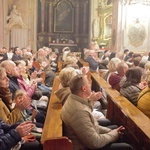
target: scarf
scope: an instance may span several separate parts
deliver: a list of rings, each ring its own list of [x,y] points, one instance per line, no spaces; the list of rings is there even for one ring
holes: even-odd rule
[[[10,111],[13,109],[11,109],[12,103],[12,94],[9,89],[10,88],[6,87],[8,88],[0,87],[0,97]]]

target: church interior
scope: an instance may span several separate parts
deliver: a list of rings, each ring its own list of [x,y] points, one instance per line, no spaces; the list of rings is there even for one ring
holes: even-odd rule
[[[23,0],[0,0],[0,30],[1,34],[0,39],[0,149],[2,144],[2,149],[21,150],[31,149],[46,150],[84,150],[88,149],[97,150],[148,150],[150,146],[150,103],[149,99],[150,95],[150,6],[150,0]],[[1,131],[5,130],[1,125],[4,122],[10,125],[18,124],[13,135],[9,133],[12,140],[5,141],[3,136],[9,137]],[[30,129],[23,124],[29,119]],[[17,99],[17,95],[22,96],[25,94],[25,98]],[[20,124],[20,120],[25,122]],[[39,113],[41,116],[36,117]],[[28,135],[31,135],[34,140]]]
[[[21,48],[29,46],[29,45],[35,50],[44,46],[48,46],[55,47],[56,42],[58,44],[64,43],[73,44],[73,49],[82,50],[89,47],[91,41],[96,41],[99,46],[107,48],[112,51],[121,52],[125,49],[130,49],[131,51],[142,52],[148,51],[150,49],[149,40],[149,22],[150,18],[148,14],[149,14],[149,1],[145,0],[144,1],[128,0],[85,0],[80,1],[78,0],[63,1],[57,0],[29,0],[25,1],[23,5],[21,0],[0,0],[1,13],[0,14],[1,20],[0,24],[1,28],[1,38],[0,47],[13,47],[18,46]],[[14,21],[12,25],[8,17],[13,9],[14,5],[20,15],[20,21]],[[69,12],[65,12],[67,7]]]

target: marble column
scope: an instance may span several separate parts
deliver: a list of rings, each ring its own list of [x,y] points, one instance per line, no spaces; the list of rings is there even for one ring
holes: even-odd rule
[[[52,3],[49,3],[49,17],[48,22],[49,20],[48,25],[48,32],[51,33],[52,31],[52,27],[53,19],[52,21],[53,16],[52,18],[53,14],[53,7]]]
[[[120,52],[122,43],[122,6],[118,1],[114,0],[113,3],[113,10],[112,15],[113,13],[112,20],[112,39],[111,50],[113,51]]]

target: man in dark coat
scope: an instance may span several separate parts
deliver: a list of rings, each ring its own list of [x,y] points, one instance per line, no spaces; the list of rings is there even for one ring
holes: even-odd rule
[[[24,137],[30,134],[31,130],[35,127],[35,125],[28,121],[24,122],[20,124],[15,124],[11,126],[10,126],[6,124],[0,119],[0,150],[9,150],[18,144],[18,142],[20,142],[20,146],[21,146],[20,150],[25,150],[34,148],[32,149],[36,150],[40,150],[42,149],[40,144],[38,144],[40,143],[34,140],[33,142],[29,142],[25,143],[24,139],[23,141],[23,137]]]

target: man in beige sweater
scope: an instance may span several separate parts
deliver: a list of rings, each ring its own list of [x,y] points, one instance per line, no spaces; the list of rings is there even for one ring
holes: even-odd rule
[[[131,146],[125,143],[112,143],[118,140],[120,135],[122,134],[122,130],[124,130],[124,126],[121,126],[116,129],[112,130],[108,128],[100,126],[99,126],[97,122],[93,117],[91,113],[92,112],[92,108],[91,101],[97,100],[102,97],[100,92],[96,93],[92,92],[92,95],[91,92],[91,86],[88,81],[86,77],[83,75],[76,75],[70,82],[70,87],[71,93],[65,103],[62,110],[62,119],[64,123],[64,133],[68,138],[72,140],[74,148],[74,150],[96,149],[115,149],[121,150],[119,149],[128,150],[132,150]]]

